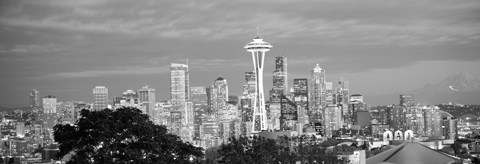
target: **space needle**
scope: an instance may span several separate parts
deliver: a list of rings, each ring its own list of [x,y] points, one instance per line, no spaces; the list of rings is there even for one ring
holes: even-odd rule
[[[267,119],[265,107],[264,91],[263,86],[263,71],[264,65],[265,53],[273,47],[267,42],[263,41],[263,39],[259,37],[258,30],[257,35],[253,40],[253,42],[246,44],[245,49],[252,54],[253,62],[255,73],[256,78],[255,79],[256,88],[255,93],[255,98],[253,103],[254,104],[253,120],[253,124],[252,133],[256,133],[260,132],[264,130],[268,130],[267,124]]]

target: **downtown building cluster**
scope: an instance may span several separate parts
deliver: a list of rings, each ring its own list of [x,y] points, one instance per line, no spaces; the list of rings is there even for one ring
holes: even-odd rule
[[[50,95],[40,98],[39,90],[31,90],[30,95],[30,106],[38,121],[34,121],[29,117],[24,117],[19,110],[20,115],[4,115],[1,128],[4,142],[14,146],[2,147],[3,154],[20,154],[55,143],[53,139],[53,125],[58,124],[74,124],[79,117],[79,112],[83,109],[92,110],[115,109],[123,107],[134,107],[139,109],[158,125],[164,125],[168,128],[169,132],[180,136],[182,140],[204,148],[216,147],[225,142],[231,137],[258,135],[280,134],[297,135],[314,135],[321,139],[361,137],[375,140],[384,138],[386,134],[401,132],[411,131],[412,137],[427,139],[429,138],[452,139],[456,138],[457,132],[457,120],[447,113],[440,110],[434,106],[421,106],[415,105],[413,95],[400,95],[400,104],[377,107],[368,107],[362,95],[350,93],[349,82],[342,79],[332,82],[327,80],[327,71],[318,64],[311,66],[310,77],[294,78],[289,86],[287,56],[277,56],[274,61],[265,61],[265,54],[272,46],[258,37],[244,47],[252,54],[254,70],[245,67],[244,80],[242,85],[243,91],[241,95],[230,95],[228,81],[223,77],[215,77],[208,86],[191,86],[188,61],[186,64],[176,63],[170,63],[170,100],[158,101],[155,96],[156,89],[147,86],[141,87],[135,90],[129,89],[118,95],[110,97],[106,86],[96,86],[92,90],[93,103],[75,101],[59,102],[56,97]],[[272,88],[263,88],[263,72],[263,66],[274,66],[273,76],[269,81],[273,83]],[[389,135],[388,140],[406,139],[397,135]]]

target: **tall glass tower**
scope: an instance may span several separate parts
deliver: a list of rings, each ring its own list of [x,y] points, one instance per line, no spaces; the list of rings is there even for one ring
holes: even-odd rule
[[[189,66],[185,64],[171,63],[170,72],[171,75],[170,80],[170,87],[171,101],[174,108],[178,110],[183,109],[185,101],[189,99],[190,95],[189,74],[188,67]]]
[[[267,120],[265,105],[264,93],[263,84],[263,75],[264,61],[265,53],[271,49],[272,47],[268,42],[264,42],[262,38],[258,36],[252,40],[254,41],[249,43],[244,47],[249,53],[250,51],[252,55],[254,68],[256,77],[255,82],[256,86],[254,104],[253,124],[252,133],[257,133],[268,128],[266,124]]]
[[[36,89],[32,89],[30,92],[30,106],[32,109],[39,108],[40,108],[40,102],[39,91]]]
[[[283,56],[277,56],[275,62],[275,70],[273,73],[273,87],[271,91],[270,92],[270,102],[276,103],[280,102],[281,97],[282,93],[283,95],[287,95],[288,93],[288,88],[287,67],[287,57]]]

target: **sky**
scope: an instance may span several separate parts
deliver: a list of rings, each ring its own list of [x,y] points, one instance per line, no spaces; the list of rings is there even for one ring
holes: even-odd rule
[[[289,82],[291,87],[294,78],[310,78],[310,72],[317,63],[326,70],[327,80],[333,82],[343,79],[349,81],[351,93],[359,93],[374,104],[389,104],[399,101],[393,99],[389,102],[378,102],[368,99],[369,96],[409,91],[429,83],[436,83],[450,75],[465,72],[480,78],[480,1],[476,0],[316,0],[307,1],[277,0],[255,1],[251,0],[233,1],[204,1],[188,0],[184,1],[144,0],[140,1],[122,0],[2,0],[0,4],[0,85],[1,89],[0,106],[27,106],[29,102],[28,93],[31,89],[38,89],[41,96],[54,95],[61,101],[93,101],[92,87],[100,85],[109,87],[109,97],[118,96],[127,89],[137,90],[146,85],[156,89],[157,99],[169,100],[169,63],[189,63],[191,86],[210,86],[219,75],[228,80],[230,95],[241,95],[244,72],[253,70],[252,57],[242,47],[256,36],[258,26],[261,38],[273,45],[265,60],[264,80],[266,90],[272,87],[272,74],[275,56],[287,56]]]

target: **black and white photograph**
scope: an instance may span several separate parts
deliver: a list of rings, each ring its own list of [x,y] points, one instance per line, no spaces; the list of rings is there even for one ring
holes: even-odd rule
[[[480,164],[480,0],[240,0],[236,1],[214,0],[0,0],[0,143],[0,164],[35,164],[184,163],[221,164],[366,164],[388,163],[405,164]]]

